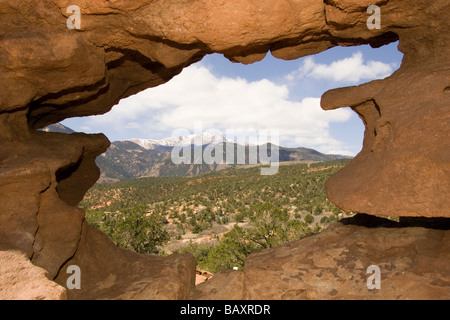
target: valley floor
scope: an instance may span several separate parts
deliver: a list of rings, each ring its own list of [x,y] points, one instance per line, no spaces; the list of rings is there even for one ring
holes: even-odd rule
[[[282,165],[275,176],[261,176],[259,166],[235,167],[216,172],[190,177],[172,177],[144,178],[94,186],[86,195],[81,205],[86,209],[86,217],[88,222],[110,236],[117,245],[133,251],[164,255],[189,252],[195,255],[199,269],[214,272],[227,268],[242,267],[246,257],[253,251],[300,239],[323,230],[333,222],[353,214],[343,212],[327,200],[325,189],[325,183],[328,178],[347,164],[350,160],[337,160],[329,162],[309,163],[289,162]]]

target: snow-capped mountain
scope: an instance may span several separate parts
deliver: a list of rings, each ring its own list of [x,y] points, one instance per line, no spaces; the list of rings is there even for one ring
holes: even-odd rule
[[[184,136],[167,138],[159,140],[149,139],[135,139],[112,142],[110,148],[95,160],[101,171],[101,177],[99,181],[104,182],[110,182],[145,177],[176,176],[186,176],[221,170],[234,165],[234,163],[228,164],[208,164],[203,161],[199,164],[194,164],[194,158],[191,159],[191,164],[176,164],[172,161],[171,152],[174,146],[192,146],[194,148],[210,144],[224,143],[228,146],[233,144],[233,150],[237,147],[238,143],[224,137],[222,135],[207,131],[203,133]],[[279,147],[279,162],[294,161],[329,161],[346,157],[337,155],[323,154],[315,150],[301,147],[297,148],[291,148]],[[47,126],[42,131],[71,133],[75,131],[60,124]],[[225,157],[228,149],[224,147]],[[191,154],[195,157],[195,151]]]
[[[206,131],[200,134],[193,134],[185,136],[172,137],[166,138],[160,140],[148,139],[132,139],[126,140],[137,144],[144,148],[144,149],[151,150],[158,146],[172,147],[177,146],[190,146],[188,145],[200,146],[225,142],[229,142],[233,143],[233,141],[226,138],[219,134]]]

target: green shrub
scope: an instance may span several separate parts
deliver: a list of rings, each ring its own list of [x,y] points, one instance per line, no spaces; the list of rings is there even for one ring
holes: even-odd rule
[[[314,220],[314,217],[310,214],[308,214],[304,219],[307,224],[311,224]]]
[[[126,209],[121,212],[102,216],[101,223],[98,222],[97,214],[90,212],[88,221],[92,221],[96,222],[100,230],[107,234],[115,244],[125,249],[141,253],[159,253],[157,247],[166,243],[171,239],[167,231],[163,230],[164,221],[160,215],[146,215],[147,207],[140,206],[130,209]]]

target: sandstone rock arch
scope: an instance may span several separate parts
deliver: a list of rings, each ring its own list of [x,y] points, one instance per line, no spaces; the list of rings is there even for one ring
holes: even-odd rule
[[[105,113],[122,98],[168,81],[185,67],[213,52],[223,53],[230,60],[242,63],[251,63],[262,59],[269,50],[277,58],[294,59],[333,47],[369,44],[375,47],[399,40],[399,50],[405,54],[401,68],[389,78],[354,87],[331,90],[322,96],[322,108],[329,109],[350,106],[359,114],[366,126],[363,150],[348,167],[329,180],[327,187],[329,199],[343,209],[378,215],[405,216],[450,217],[447,194],[450,189],[450,94],[449,59],[447,55],[450,37],[448,32],[450,5],[447,0],[406,2],[398,0],[248,0],[227,1],[221,0],[120,0],[112,1],[27,0],[0,2],[0,135],[0,199],[4,209],[0,217],[0,250],[20,250],[36,266],[46,269],[49,278],[64,285],[64,269],[70,263],[82,265],[89,283],[83,292],[85,298],[106,297],[184,298],[188,296],[194,276],[193,260],[186,256],[166,258],[144,257],[119,250],[84,222],[84,212],[75,206],[99,175],[93,159],[107,149],[109,143],[103,135],[63,134],[36,132],[38,128],[71,117]],[[382,16],[382,28],[370,30],[366,27],[367,9],[371,5],[379,5]],[[81,8],[81,29],[67,29],[68,8],[73,3]],[[179,270],[171,281],[157,281],[162,271]],[[98,269],[104,274],[98,277]]]

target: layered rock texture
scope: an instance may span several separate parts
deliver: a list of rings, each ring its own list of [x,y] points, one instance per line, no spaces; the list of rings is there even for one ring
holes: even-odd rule
[[[355,217],[343,219],[318,235],[267,250],[252,253],[247,259],[244,269],[240,271],[226,270],[215,274],[213,278],[197,287],[191,294],[192,299],[206,300],[263,299],[271,300],[278,299],[356,299],[380,299],[387,300],[408,299],[421,300],[425,299],[446,300],[450,299],[450,278],[448,265],[450,261],[450,226],[448,221],[419,220],[413,219],[398,223],[385,219],[363,215],[356,215]],[[378,266],[379,278],[375,280],[377,275],[370,266]]]
[[[0,242],[1,258],[25,266],[42,285],[49,284],[48,291],[41,289],[42,295],[22,294],[17,286],[11,285],[1,291],[2,298],[121,298],[180,299],[189,297],[195,278],[195,266],[191,256],[155,257],[132,254],[116,248],[109,240],[86,224],[83,211],[76,206],[100,174],[93,160],[110,145],[103,135],[65,134],[38,132],[39,128],[72,117],[106,113],[121,99],[168,81],[185,67],[214,52],[223,53],[229,60],[247,64],[263,59],[268,52],[280,59],[294,59],[323,51],[334,46],[369,44],[376,47],[399,40],[399,50],[404,53],[403,66],[389,78],[354,87],[331,90],[322,97],[322,108],[329,109],[349,106],[360,116],[366,127],[363,150],[347,167],[332,178],[327,185],[329,199],[345,210],[385,216],[450,217],[448,194],[450,189],[450,96],[449,21],[450,3],[446,0],[408,2],[397,0],[238,0],[234,1],[214,0],[89,0],[0,1],[0,185]],[[416,257],[407,250],[417,249],[418,239],[427,239],[444,249],[448,242],[448,234],[444,232],[371,229],[371,237],[383,247],[385,237],[393,237],[401,247],[385,247],[395,257],[389,260],[382,249],[375,251],[383,263],[422,263],[413,270],[413,283],[429,283],[419,297],[433,297],[448,286],[448,279],[431,272],[418,279],[427,261],[437,269],[448,264],[449,257],[439,251],[418,250]],[[250,285],[254,271],[245,271],[246,298],[307,298],[334,297],[349,289],[324,270],[322,290],[310,279],[310,285],[298,286],[299,277],[287,272],[282,285],[288,289],[274,289],[270,296],[262,291],[264,283]],[[318,272],[320,267],[306,251],[300,254],[293,244],[253,256],[249,261],[250,270],[257,270],[254,261],[267,262],[274,271],[273,263],[309,267]],[[329,253],[337,265],[344,264],[345,247],[356,246],[359,240],[357,227],[352,227],[345,232],[338,228],[331,229],[338,246]],[[72,264],[80,266],[86,280],[81,290],[63,291],[51,281],[42,280],[42,269],[47,278],[65,286],[66,268]],[[381,29],[369,29],[366,24],[369,5],[378,5],[381,11]],[[80,10],[79,21],[73,20],[76,28],[68,28],[68,17],[77,12],[67,9],[76,4]],[[401,282],[392,289],[392,297],[405,297],[404,289],[398,289]],[[355,261],[362,254],[360,267],[370,260],[365,253],[355,250]],[[318,236],[304,241],[313,247],[325,238]],[[11,265],[0,277],[15,269]],[[161,281],[162,274],[171,281]]]

